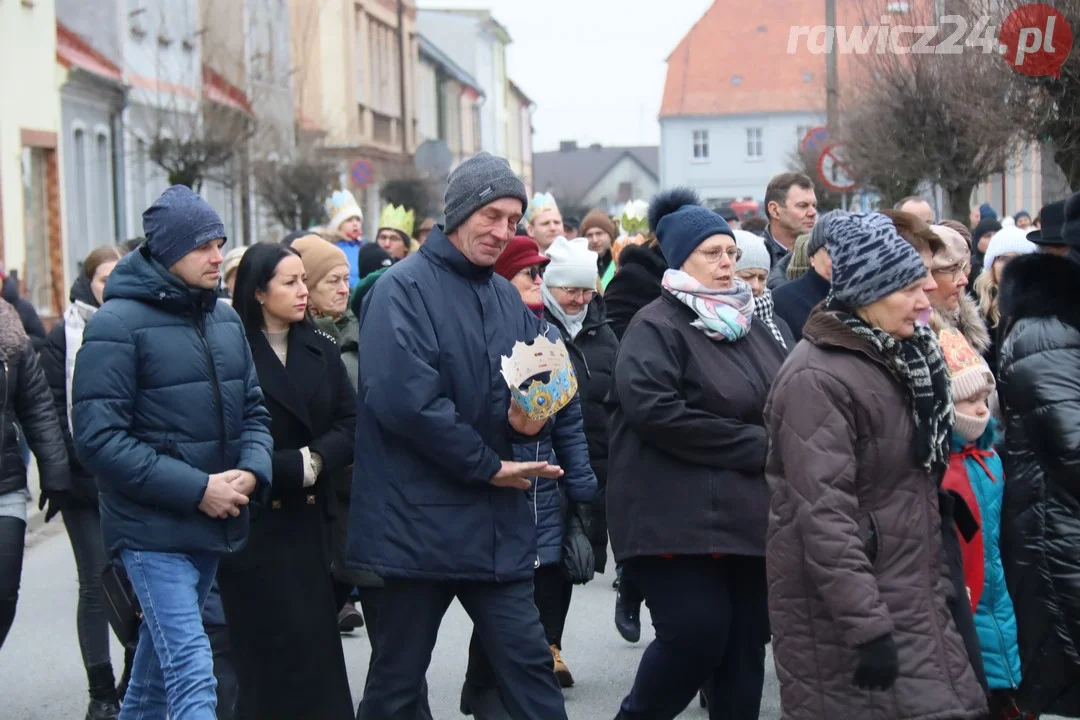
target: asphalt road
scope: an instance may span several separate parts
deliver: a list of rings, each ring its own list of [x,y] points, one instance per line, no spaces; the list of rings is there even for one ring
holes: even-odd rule
[[[82,720],[86,705],[86,682],[80,659],[75,626],[77,585],[72,551],[58,519],[30,535],[16,620],[0,655],[0,719],[5,720]],[[611,720],[631,684],[641,653],[653,634],[645,612],[642,642],[632,645],[622,640],[612,624],[614,595],[610,574],[576,589],[565,635],[564,657],[575,677],[576,686],[566,691],[568,716],[572,720]],[[472,623],[456,602],[445,618],[428,677],[433,712],[437,720],[463,719],[457,709]],[[343,639],[354,698],[358,700],[365,678],[369,648],[363,629]],[[779,719],[778,691],[770,657],[767,662],[766,690],[761,718]],[[680,717],[703,719],[708,717],[695,703]],[[113,655],[118,674],[122,664],[122,650],[114,644]]]

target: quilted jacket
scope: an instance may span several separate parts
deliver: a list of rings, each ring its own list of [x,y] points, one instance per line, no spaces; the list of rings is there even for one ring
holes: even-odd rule
[[[823,718],[872,718],[876,720],[933,720],[977,718],[987,712],[985,698],[949,609],[948,598],[955,590],[947,567],[938,502],[941,476],[916,466],[912,459],[913,422],[906,393],[875,350],[832,314],[817,309],[808,320],[803,337],[776,378],[765,412],[770,444],[766,473],[771,492],[766,554],[774,657],[781,688],[782,716],[787,720],[819,720]],[[899,651],[899,678],[888,692],[871,692],[853,684],[858,646],[891,632]]]

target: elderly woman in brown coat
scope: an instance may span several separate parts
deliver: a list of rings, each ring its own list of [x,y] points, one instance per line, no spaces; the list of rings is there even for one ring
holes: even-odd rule
[[[899,236],[891,220],[877,213],[866,215],[838,214],[827,221],[828,246],[833,262],[832,296],[810,316],[799,344],[778,376],[765,411],[771,447],[766,471],[771,493],[767,554],[770,615],[784,717],[790,720],[830,718],[873,718],[877,720],[945,720],[977,718],[986,713],[986,701],[946,603],[953,588],[945,561],[937,494],[948,459],[953,414],[947,370],[932,332],[918,322],[929,310],[927,269],[917,251]]]

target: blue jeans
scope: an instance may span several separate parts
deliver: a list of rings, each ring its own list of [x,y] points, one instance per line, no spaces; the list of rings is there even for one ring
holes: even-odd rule
[[[186,554],[123,550],[121,558],[143,610],[143,618],[130,682],[122,705],[121,720],[165,720],[167,714],[171,720],[216,720],[216,686],[212,650],[202,620],[202,609],[214,581],[219,556],[209,553]]]

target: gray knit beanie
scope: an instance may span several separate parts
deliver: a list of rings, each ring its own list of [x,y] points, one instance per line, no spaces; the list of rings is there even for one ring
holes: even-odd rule
[[[853,310],[868,306],[926,276],[928,271],[917,251],[899,235],[892,221],[886,216],[879,213],[854,213],[834,212],[819,220],[818,225],[824,224],[828,250],[832,260],[832,293],[840,301]]]
[[[143,213],[143,227],[147,246],[153,258],[166,268],[170,268],[178,261],[197,248],[212,241],[226,237],[224,225],[216,212],[205,200],[189,188],[182,185],[174,185],[165,190],[159,198]]]
[[[481,152],[462,163],[449,176],[445,197],[445,224],[443,230],[448,235],[454,231],[476,211],[498,199],[512,197],[521,201],[523,215],[528,204],[528,198],[524,184],[512,171],[506,159],[494,156],[487,152]]]
[[[826,220],[832,213],[827,213],[818,219],[811,232],[807,247],[807,256],[812,257],[817,251],[826,246]]]

